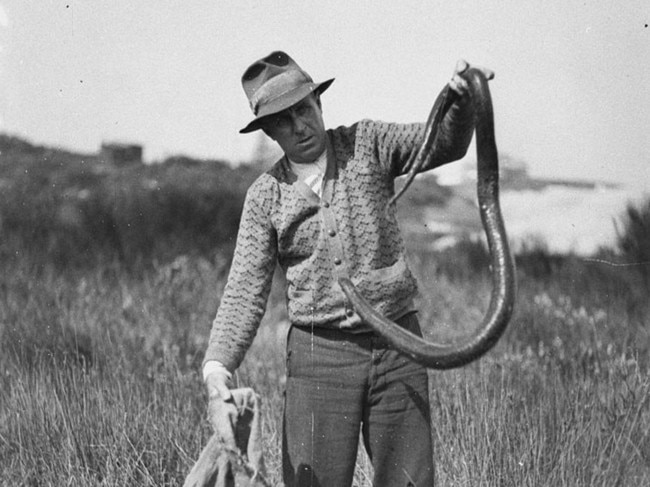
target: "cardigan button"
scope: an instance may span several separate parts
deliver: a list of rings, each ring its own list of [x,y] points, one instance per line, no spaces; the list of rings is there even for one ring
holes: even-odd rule
[[[334,237],[336,234],[337,233],[333,230],[329,230],[328,234],[330,237]]]
[[[334,261],[334,264],[338,266],[339,265],[343,262],[342,261],[340,258],[336,258]]]

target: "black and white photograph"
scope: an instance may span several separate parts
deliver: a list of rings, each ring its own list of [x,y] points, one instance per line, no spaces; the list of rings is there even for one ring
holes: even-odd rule
[[[645,0],[370,1],[254,0],[0,0],[0,486],[367,487],[597,487],[650,485],[650,7]]]

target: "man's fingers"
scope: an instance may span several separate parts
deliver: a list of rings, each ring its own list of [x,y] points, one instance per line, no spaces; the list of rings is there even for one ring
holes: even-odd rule
[[[449,88],[459,95],[463,95],[468,91],[468,86],[466,81],[459,73],[455,73],[449,83]]]
[[[455,74],[462,74],[464,71],[468,69],[469,65],[469,63],[463,59],[459,59],[457,62],[454,75]]]
[[[233,398],[229,388],[232,386],[232,374],[223,367],[218,367],[208,374],[205,380],[210,396],[215,394],[224,401],[229,401]]]
[[[452,79],[458,75],[462,74],[471,67],[477,69],[482,72],[487,79],[490,80],[494,79],[496,73],[492,70],[483,66],[474,65],[470,65],[468,62],[463,59],[458,59],[455,70]]]
[[[215,387],[220,398],[224,401],[230,401],[232,398],[232,394],[228,386],[223,382],[216,382]]]

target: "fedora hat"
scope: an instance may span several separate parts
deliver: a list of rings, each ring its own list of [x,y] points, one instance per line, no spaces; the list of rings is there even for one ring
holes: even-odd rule
[[[267,56],[255,62],[247,69],[242,77],[242,85],[255,118],[245,127],[238,132],[243,133],[249,133],[261,128],[260,119],[279,112],[297,103],[312,92],[322,93],[330,86],[334,78],[316,84],[312,79],[289,55],[281,51],[275,51]]]

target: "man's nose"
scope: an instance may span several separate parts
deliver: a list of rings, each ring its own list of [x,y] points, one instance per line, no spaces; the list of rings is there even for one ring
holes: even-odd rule
[[[292,114],[292,123],[293,129],[295,133],[302,133],[306,129],[306,125],[303,119],[299,116],[295,114]]]

